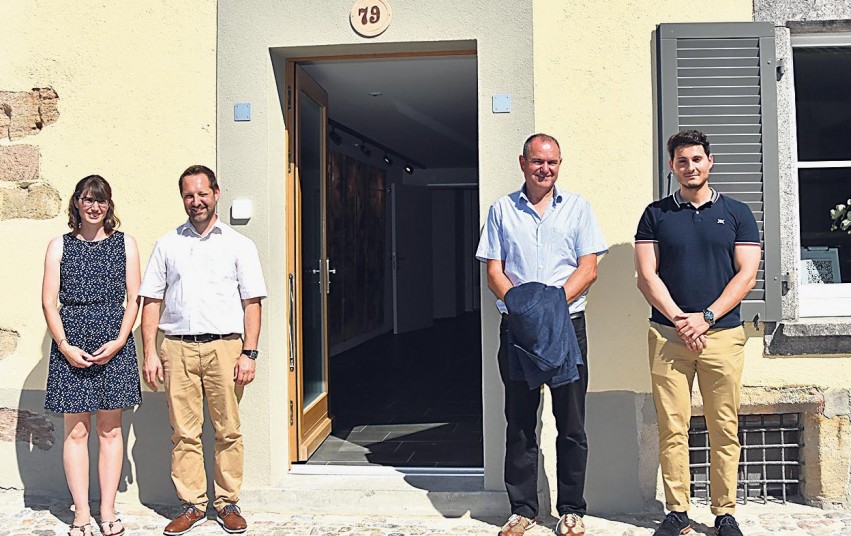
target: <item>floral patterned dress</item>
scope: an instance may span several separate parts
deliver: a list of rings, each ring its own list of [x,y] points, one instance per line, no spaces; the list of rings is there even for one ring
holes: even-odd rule
[[[59,300],[61,305],[60,314],[68,342],[91,354],[102,345],[118,336],[125,309],[126,263],[124,234],[115,230],[109,237],[96,242],[87,242],[76,238],[69,233],[63,236],[63,250],[60,268]],[[60,413],[75,413],[126,408],[140,404],[141,398],[135,339],[131,335],[123,348],[105,365],[93,365],[87,368],[74,368],[60,352],[55,341],[51,345],[50,359],[45,402],[45,409]]]

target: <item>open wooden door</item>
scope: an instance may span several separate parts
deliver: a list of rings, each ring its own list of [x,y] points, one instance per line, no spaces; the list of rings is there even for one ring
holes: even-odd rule
[[[335,272],[329,264],[327,252],[326,198],[328,97],[326,91],[292,61],[288,66],[288,105],[290,164],[290,181],[293,199],[290,220],[291,231],[289,287],[291,355],[290,360],[290,461],[306,461],[331,433],[331,422],[328,412],[328,331],[327,296],[330,276]]]

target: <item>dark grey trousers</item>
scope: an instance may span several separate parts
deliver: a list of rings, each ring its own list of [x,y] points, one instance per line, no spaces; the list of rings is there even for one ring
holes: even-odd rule
[[[506,448],[504,468],[504,478],[512,513],[529,518],[537,518],[539,511],[537,488],[539,448],[536,433],[541,392],[537,389],[530,390],[526,381],[510,381],[508,373],[508,354],[507,323],[504,316],[500,328],[499,370],[505,388]],[[588,450],[585,429],[585,401],[588,383],[588,372],[587,341],[584,315],[572,320],[580,348],[584,365],[578,367],[580,377],[578,381],[551,390],[553,412],[557,429],[556,451],[557,459],[557,511],[559,515],[573,513],[584,516],[587,506],[584,497],[585,478]]]

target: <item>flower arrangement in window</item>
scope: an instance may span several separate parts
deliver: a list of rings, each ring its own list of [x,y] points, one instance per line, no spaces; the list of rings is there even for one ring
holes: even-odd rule
[[[832,224],[830,230],[834,231],[838,230],[845,231],[851,234],[851,207],[851,199],[848,199],[845,204],[840,203],[830,210],[830,216],[832,220]]]

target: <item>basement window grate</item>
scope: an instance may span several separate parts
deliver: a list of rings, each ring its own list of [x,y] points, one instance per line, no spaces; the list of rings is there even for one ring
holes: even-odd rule
[[[775,414],[771,415],[739,415],[739,437],[742,448],[739,465],[737,499],[744,504],[753,499],[761,499],[764,504],[770,500],[786,502],[788,497],[799,497],[802,438],[800,414]],[[704,417],[693,417],[689,437],[689,447],[692,497],[709,505],[709,437]]]

